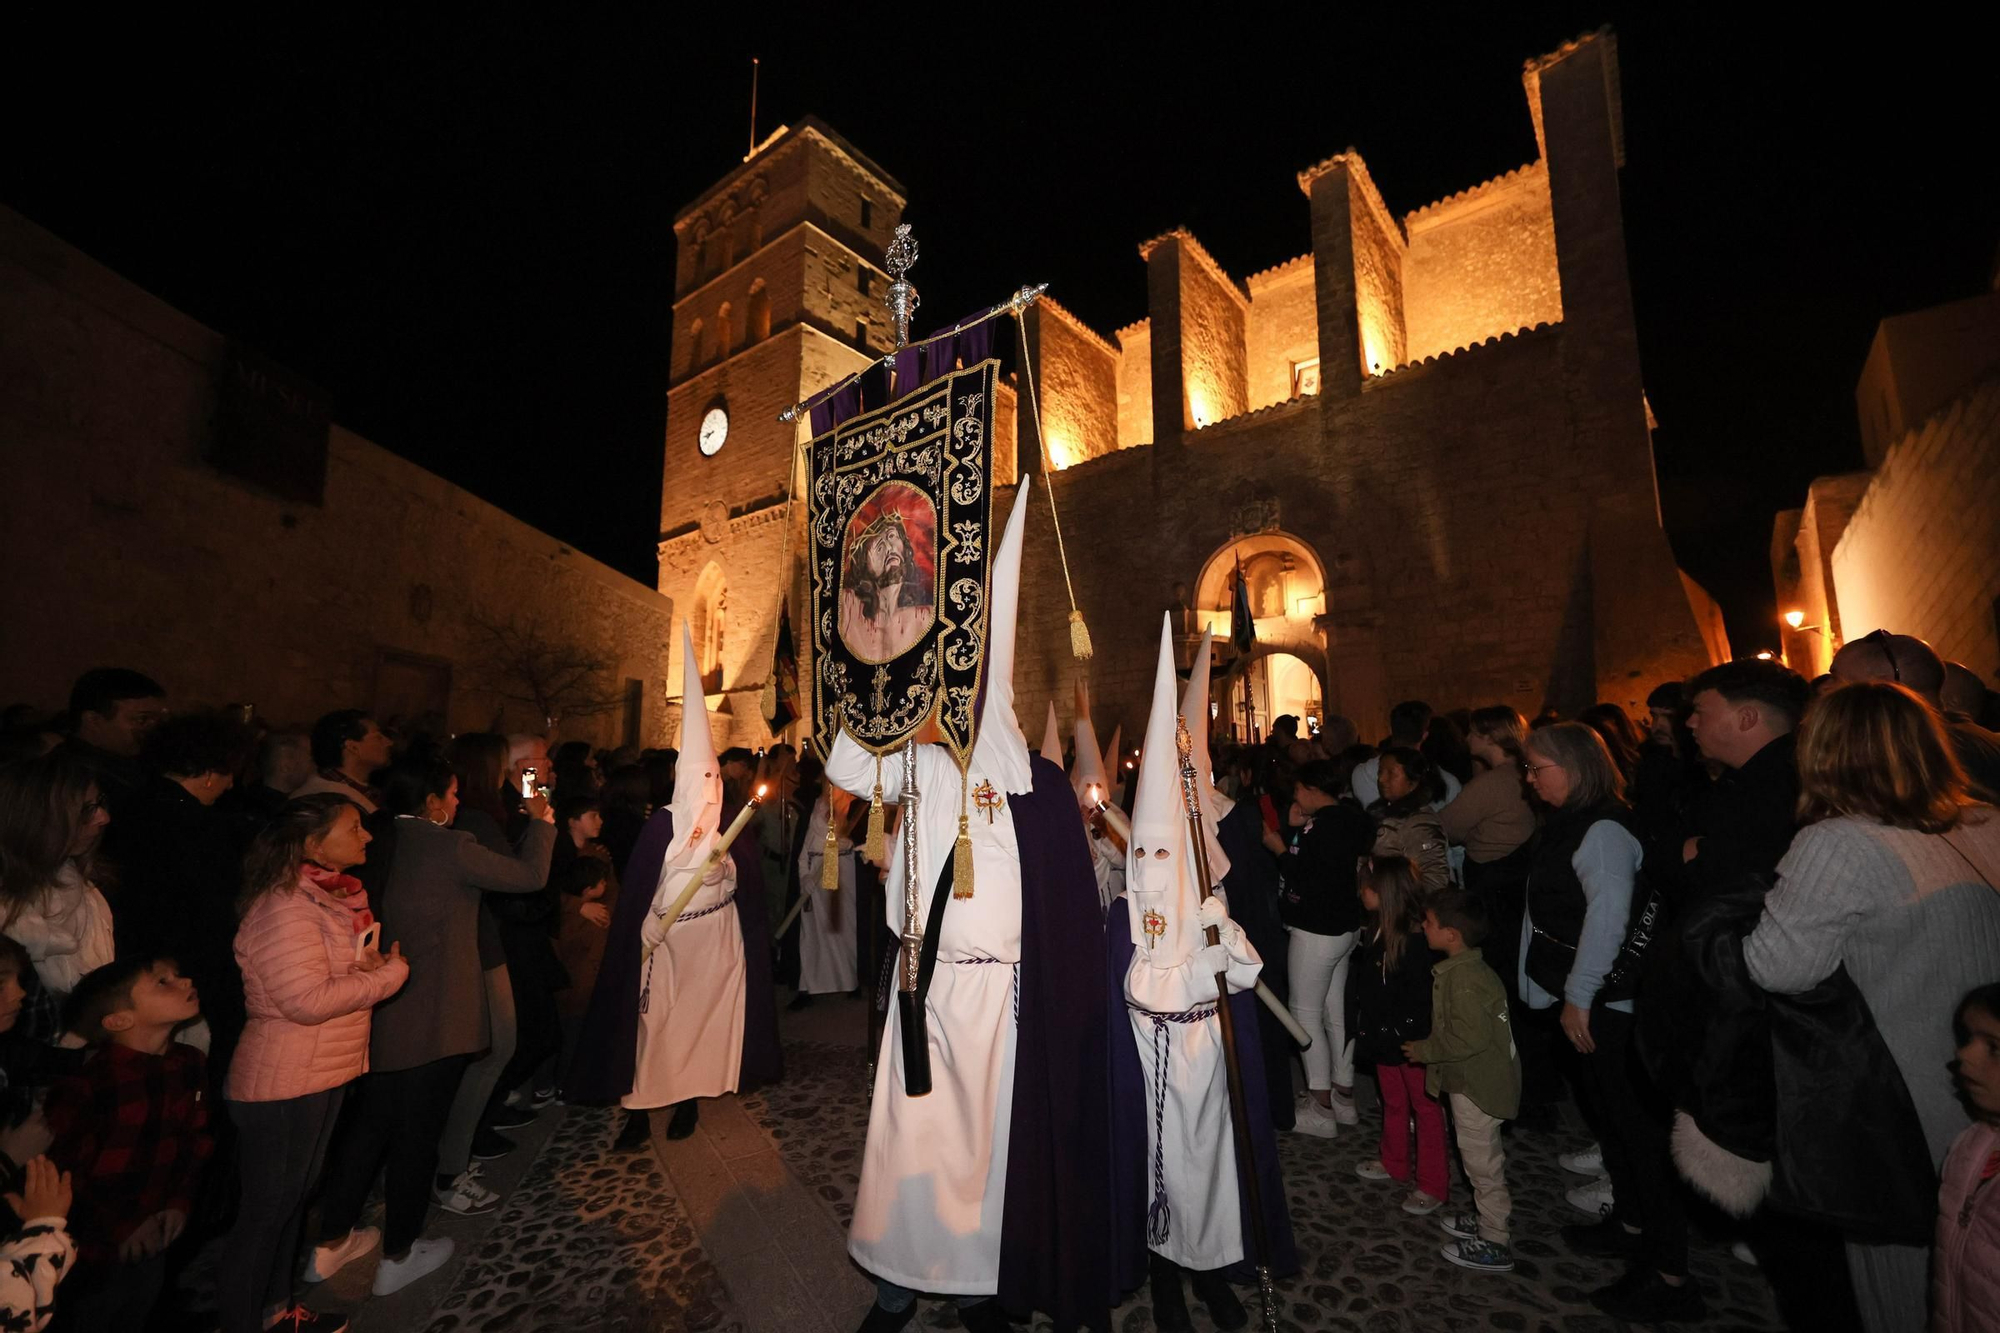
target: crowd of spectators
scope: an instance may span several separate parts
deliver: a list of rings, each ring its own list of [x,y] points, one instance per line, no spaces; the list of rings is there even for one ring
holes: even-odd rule
[[[1496,705],[1450,713],[1403,702],[1377,745],[1336,716],[1302,736],[1294,718],[1257,745],[1216,745],[1236,887],[1285,931],[1266,973],[1310,1037],[1302,1099],[1272,1111],[1284,1128],[1328,1137],[1361,1124],[1355,1076],[1372,1072],[1386,1113],[1362,1179],[1405,1186],[1404,1210],[1422,1216],[1448,1204],[1447,1131],[1455,1135],[1476,1206],[1443,1213],[1448,1258],[1471,1269],[1511,1270],[1503,1134],[1553,1130],[1572,1101],[1597,1143],[1565,1157],[1580,1218],[1559,1239],[1578,1259],[1623,1261],[1628,1271],[1591,1297],[1608,1314],[1642,1324],[1699,1317],[1704,1300],[1687,1267],[1689,1228],[1713,1231],[1763,1268],[1794,1328],[1971,1329],[2000,1323],[2000,1206],[1992,1192],[2000,1101],[2000,746],[1989,696],[1913,638],[1879,632],[1848,643],[1819,682],[1767,661],[1735,661],[1653,691],[1643,720],[1601,704],[1569,720]],[[438,1271],[452,1253],[431,1212],[483,1213],[499,1202],[480,1174],[554,1100],[638,830],[672,796],[673,752],[601,751],[536,735],[418,735],[349,708],[300,727],[271,726],[242,708],[171,710],[164,687],[133,670],[86,672],[60,715],[14,706],[0,720],[0,1014],[0,1296],[10,1328],[142,1328],[157,1308],[199,1306],[231,1333],[344,1327],[300,1298],[308,1286],[379,1250],[372,1290],[387,1295]],[[867,802],[829,801],[816,763],[786,746],[719,755],[730,801],[767,787],[753,830],[777,921],[801,898],[807,836],[832,842],[854,866],[857,921],[880,918],[880,882],[862,856]],[[853,965],[814,971],[870,986],[881,970],[880,932],[855,930]],[[809,996],[789,933],[778,972]],[[647,1117],[634,1114],[615,1149],[643,1144]],[[364,1224],[379,1190],[382,1227]]]
[[[605,751],[531,735],[463,734],[448,739],[386,725],[362,709],[333,710],[306,727],[273,726],[240,707],[170,710],[167,689],[138,671],[101,668],[80,677],[62,714],[10,707],[0,724],[0,1187],[12,1216],[0,1220],[0,1326],[32,1330],[218,1326],[230,1333],[338,1333],[344,1317],[308,1308],[303,1288],[378,1250],[371,1290],[386,1296],[439,1270],[453,1241],[431,1233],[432,1209],[475,1215],[500,1202],[480,1176],[559,1095],[563,1056],[594,978],[624,861],[651,810],[672,797],[673,752]],[[362,1224],[379,1195],[382,1226]]]
[[[1280,1127],[1326,1137],[1360,1121],[1353,1078],[1372,1066],[1385,1112],[1380,1150],[1357,1174],[1405,1186],[1404,1210],[1422,1216],[1445,1204],[1443,1097],[1453,1082],[1411,1072],[1443,1047],[1405,1040],[1431,1031],[1448,976],[1473,975],[1425,943],[1439,934],[1425,907],[1443,905],[1504,989],[1520,1081],[1509,1133],[1552,1131],[1571,1101],[1597,1142],[1561,1160],[1582,1179],[1567,1195],[1582,1216],[1560,1236],[1569,1254],[1626,1269],[1590,1297],[1607,1314],[1641,1324],[1698,1319],[1706,1307],[1687,1264],[1689,1228],[1701,1228],[1762,1269],[1791,1328],[1950,1331],[2000,1326],[2000,1202],[1982,1187],[2000,1173],[1994,1138],[2000,1083],[2000,815],[2000,699],[1916,638],[1880,631],[1849,642],[1816,682],[1767,659],[1740,659],[1652,690],[1644,719],[1609,704],[1527,720],[1505,704],[1441,713],[1417,700],[1396,705],[1380,744],[1362,743],[1348,720],[1282,718],[1258,744],[1216,744],[1223,789],[1261,814],[1283,922],[1287,1004],[1313,1041],[1303,1056],[1306,1090]],[[1490,1217],[1492,1153],[1466,1135],[1491,1113],[1450,1105],[1478,1208],[1442,1223],[1462,1267],[1509,1270],[1504,1216]]]

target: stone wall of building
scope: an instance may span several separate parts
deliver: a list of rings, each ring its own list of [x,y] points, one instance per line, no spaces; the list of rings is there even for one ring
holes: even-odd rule
[[[1348,174],[1356,314],[1360,333],[1362,366],[1366,374],[1382,374],[1404,364],[1407,341],[1403,267],[1406,247],[1403,236],[1383,203],[1358,154],[1347,155],[1353,160]]]
[[[1538,161],[1405,216],[1409,244],[1403,270],[1408,358],[1414,360],[1457,350],[1494,334],[1562,320],[1562,302],[1546,164]]]
[[[1815,479],[1808,489],[1807,502],[1801,511],[1795,540],[1797,604],[1777,607],[1779,614],[1796,609],[1805,613],[1804,624],[1820,626],[1819,632],[1800,631],[1811,637],[1802,657],[1792,663],[1803,672],[1810,666],[1812,675],[1822,674],[1829,668],[1832,655],[1843,640],[1843,621],[1835,587],[1831,563],[1834,550],[1868,487],[1871,474],[1864,472]]]
[[[1247,282],[1251,297],[1247,328],[1248,406],[1251,411],[1285,401],[1295,395],[1295,369],[1302,363],[1317,361],[1318,353],[1313,256],[1304,255],[1250,277]]]
[[[1925,638],[1945,659],[1961,661],[1990,681],[2000,669],[2000,522],[2000,376],[1989,376],[1968,393],[1890,446],[1831,554],[1831,574],[1837,596],[1840,623],[1850,638],[1880,627]]]
[[[9,651],[0,655],[0,698],[59,708],[75,675],[95,665],[130,665],[163,681],[175,705],[248,701],[275,723],[307,722],[331,708],[360,705],[410,722],[435,709],[450,730],[540,728],[531,708],[505,697],[525,690],[490,650],[493,633],[527,633],[604,663],[589,694],[608,711],[565,716],[560,735],[602,743],[666,741],[671,602],[337,425],[329,430],[322,502],[283,500],[211,465],[220,378],[231,355],[225,341],[14,214],[0,209],[0,435],[8,455],[0,511],[15,562],[0,591],[0,622],[9,626]],[[622,703],[635,682],[640,715],[628,736]]]
[[[1185,387],[1186,414],[1184,428],[1198,429],[1239,415],[1247,409],[1246,327],[1249,299],[1188,232],[1170,234],[1179,253],[1181,373]]]
[[[1150,443],[1153,438],[1151,387],[1150,320],[1140,320],[1119,330],[1116,335],[1120,353],[1116,374],[1118,446],[1124,448]]]
[[[1036,370],[1046,459],[1050,468],[1063,468],[1118,448],[1118,350],[1058,304],[1044,296],[1026,314]]]

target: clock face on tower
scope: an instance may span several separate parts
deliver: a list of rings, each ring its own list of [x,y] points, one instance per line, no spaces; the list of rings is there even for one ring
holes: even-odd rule
[[[730,425],[726,406],[719,401],[707,411],[702,420],[699,432],[699,447],[703,456],[713,456],[724,446]]]

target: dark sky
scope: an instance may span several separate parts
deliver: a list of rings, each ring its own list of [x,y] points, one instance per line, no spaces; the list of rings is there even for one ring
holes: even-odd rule
[[[816,112],[903,182],[921,245],[922,330],[1036,280],[1103,332],[1145,315],[1140,239],[1183,223],[1236,275],[1306,251],[1309,219],[1293,173],[1352,143],[1397,214],[1526,162],[1535,152],[1519,79],[1521,61],[1609,20],[1619,28],[1627,148],[1623,185],[1633,281],[1669,531],[1683,565],[1723,600],[1739,651],[1775,641],[1766,552],[1773,510],[1800,502],[1807,479],[1861,465],[1852,386],[1879,317],[1984,290],[1999,244],[1990,33],[1885,12],[1873,27],[1796,26],[1577,7],[1441,7],[1449,21],[1361,22],[1334,5],[1286,15],[1239,7],[1241,31],[1137,17],[1091,31],[1068,9],[986,8],[978,28],[939,28],[936,6],[891,17],[898,41],[854,25],[880,7],[746,8],[742,27],[695,32],[661,5],[654,17],[592,22],[484,14],[279,27],[231,16],[20,34],[0,71],[0,199],[212,327],[249,341],[330,391],[338,420],[650,584],[672,288],[672,214],[740,160],[748,135],[748,56],[763,58],[761,128]]]

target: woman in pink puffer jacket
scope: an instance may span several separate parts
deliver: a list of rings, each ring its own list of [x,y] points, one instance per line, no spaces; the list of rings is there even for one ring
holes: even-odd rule
[[[342,796],[324,793],[292,801],[258,837],[245,861],[246,906],[233,948],[243,976],[248,1022],[229,1069],[225,1097],[239,1134],[242,1200],[218,1294],[225,1333],[262,1333],[292,1308],[292,1278],[307,1199],[321,1171],[345,1087],[367,1069],[372,1008],[404,986],[409,969],[395,946],[385,956],[366,933],[372,922],[364,889],[345,870],[364,861],[370,836],[362,826],[359,808]]]
[[[1963,999],[1954,1018],[1957,1052],[1956,1073],[1962,1095],[1976,1121],[1958,1136],[1942,1171],[1936,1251],[1933,1268],[1933,1333],[1972,1333],[2000,1329],[2000,982],[1976,988]]]

